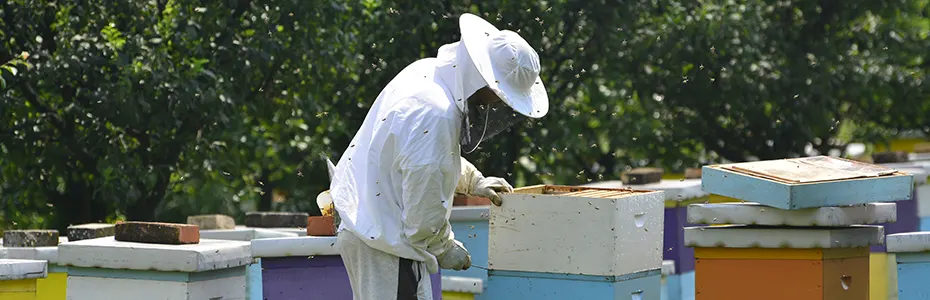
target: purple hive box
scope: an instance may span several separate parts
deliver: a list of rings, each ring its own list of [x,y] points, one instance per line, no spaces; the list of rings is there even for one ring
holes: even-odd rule
[[[262,270],[262,300],[318,299],[337,300],[352,300],[352,291],[344,264],[335,247],[336,237],[322,237],[308,236],[304,237],[273,238],[253,240],[252,247],[253,257],[261,258]],[[430,276],[432,285],[433,299],[441,300],[441,275],[437,273]]]
[[[681,273],[689,272],[694,270],[695,261],[694,256],[694,249],[684,245],[684,227],[693,226],[698,226],[695,224],[688,224],[686,220],[686,215],[687,207],[680,207],[668,208],[665,208],[665,224],[663,254],[663,260],[673,260],[675,265],[675,270]]]
[[[884,226],[886,236],[893,234],[919,231],[920,223],[920,219],[918,215],[918,211],[916,193],[912,191],[911,200],[893,201],[896,203],[897,221],[892,223],[878,224]],[[872,246],[870,248],[871,252],[886,252],[886,245],[883,243],[882,245]]]

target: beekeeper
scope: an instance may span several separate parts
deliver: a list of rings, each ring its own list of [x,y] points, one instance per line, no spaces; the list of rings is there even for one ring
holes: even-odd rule
[[[442,269],[464,270],[470,267],[470,256],[462,244],[454,239],[449,220],[454,192],[490,197],[495,205],[502,204],[498,193],[512,191],[512,187],[502,178],[485,177],[460,155],[477,149],[481,142],[523,120],[543,117],[548,111],[548,98],[539,76],[540,66],[538,55],[526,41],[513,31],[499,29],[477,16],[465,13],[460,18],[461,41],[441,46],[436,57],[418,60],[405,68],[382,90],[350,144],[336,165],[330,190],[336,209],[342,220],[338,233],[337,248],[345,263],[356,300],[381,300],[432,299],[430,275]]]

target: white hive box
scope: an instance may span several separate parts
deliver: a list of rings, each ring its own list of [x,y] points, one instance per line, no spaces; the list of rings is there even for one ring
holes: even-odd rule
[[[891,223],[896,221],[896,203],[873,203],[851,206],[812,208],[792,210],[786,210],[766,206],[756,203],[746,202],[742,203],[694,204],[687,206],[687,219],[689,224],[733,224],[779,226],[794,226],[841,227],[846,226]]]
[[[503,206],[490,206],[489,251],[489,269],[500,270],[605,276],[615,276],[661,268],[662,256],[664,205],[664,192],[621,189],[610,189],[543,185],[518,189],[514,193],[502,194]]]
[[[59,261],[68,267],[67,299],[127,299],[150,300],[246,299],[246,265],[252,261],[248,242],[201,239],[199,244],[179,245],[166,245],[115,241],[112,237],[65,243],[59,246]]]

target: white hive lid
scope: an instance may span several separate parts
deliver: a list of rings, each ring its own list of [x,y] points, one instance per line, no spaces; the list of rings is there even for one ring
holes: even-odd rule
[[[691,227],[685,228],[685,245],[689,247],[755,248],[847,248],[864,247],[884,244],[884,228],[880,226],[855,226],[843,228],[764,228],[741,225],[726,225],[722,226]]]
[[[42,260],[32,260],[10,259],[0,259],[0,281],[19,280],[27,279],[46,278],[47,276],[47,262]]]
[[[911,232],[907,233],[891,234],[886,237],[887,252],[898,253],[929,252],[930,252],[930,232]]]
[[[145,270],[153,270],[175,272],[198,272],[242,266],[251,263],[251,254],[249,242],[201,239],[199,244],[175,245],[155,244],[117,241],[112,237],[99,238],[66,243],[59,246],[59,256],[60,264],[71,266],[116,269]]]
[[[309,236],[303,236],[301,237],[295,237],[273,238],[259,239],[251,241],[252,253],[252,257],[280,257],[303,256],[330,255],[338,255],[335,245],[337,238],[333,237]]]
[[[441,277],[441,283],[442,291],[447,292],[452,292],[474,294],[480,294],[483,290],[483,281],[478,278],[455,276],[447,276],[445,275]]]
[[[742,203],[694,204],[687,206],[687,219],[689,224],[734,224],[780,226],[807,226],[830,227],[843,227],[847,226],[891,223],[896,221],[896,203],[871,203],[853,206],[812,208],[793,210],[786,210],[749,202]]]

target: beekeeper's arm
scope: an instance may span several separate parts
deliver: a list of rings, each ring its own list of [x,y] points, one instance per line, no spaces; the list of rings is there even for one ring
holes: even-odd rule
[[[441,268],[446,269],[467,269],[470,265],[470,258],[467,251],[462,244],[455,240],[447,216],[447,207],[451,206],[452,196],[456,183],[455,179],[460,171],[455,167],[454,160],[459,158],[450,147],[459,145],[450,136],[447,122],[452,122],[441,117],[432,117],[425,111],[418,121],[406,123],[412,125],[409,136],[403,141],[399,141],[398,164],[402,177],[402,192],[403,206],[402,219],[406,238],[417,248],[425,249],[436,257]]]
[[[490,199],[494,205],[500,206],[502,202],[499,192],[513,192],[513,187],[502,178],[494,177],[484,177],[482,173],[477,170],[475,166],[462,157],[461,160],[461,176],[457,184],[455,192],[461,194],[486,197]]]

